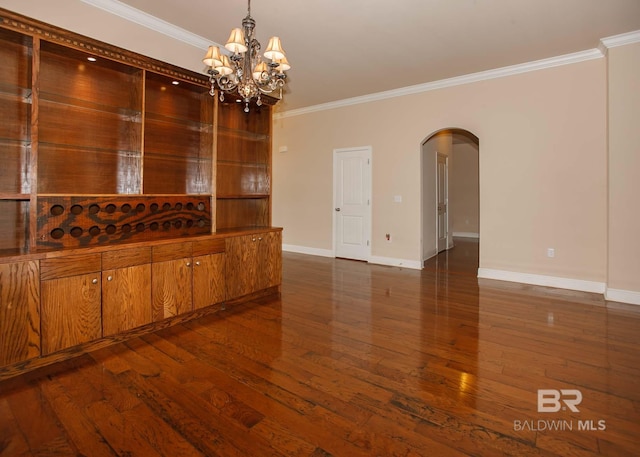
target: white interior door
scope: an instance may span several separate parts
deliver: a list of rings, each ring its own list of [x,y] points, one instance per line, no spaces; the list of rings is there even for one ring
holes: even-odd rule
[[[447,156],[439,153],[437,156],[437,226],[438,253],[447,249],[448,241],[448,171]]]
[[[370,256],[371,212],[371,147],[352,149],[340,149],[334,150],[334,233],[335,253],[336,257],[360,260],[368,260]]]

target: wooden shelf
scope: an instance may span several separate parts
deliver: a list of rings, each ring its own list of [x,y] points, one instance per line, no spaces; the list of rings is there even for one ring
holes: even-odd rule
[[[269,227],[271,218],[271,98],[262,106],[252,106],[250,113],[244,113],[242,105],[229,100],[223,103],[210,96],[207,77],[11,13],[11,21],[0,24],[0,118],[0,152],[4,160],[0,181],[0,238],[4,237],[0,249],[21,251],[39,243],[38,224],[45,224],[50,215],[30,214],[42,200],[86,197],[98,199],[158,195],[173,197],[191,195],[213,199],[210,208],[211,229],[238,227]],[[37,90],[30,88],[33,80]]]
[[[0,200],[8,200],[23,201],[27,201],[31,199],[31,195],[29,194],[20,194],[4,193],[0,193]]]

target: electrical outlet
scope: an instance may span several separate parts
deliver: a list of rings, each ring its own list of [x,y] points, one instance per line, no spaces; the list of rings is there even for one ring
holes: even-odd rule
[[[552,258],[556,257],[555,256],[555,249],[553,248],[548,248],[547,251],[547,257]]]
[[[391,242],[391,236],[388,232],[385,236],[386,241]]]

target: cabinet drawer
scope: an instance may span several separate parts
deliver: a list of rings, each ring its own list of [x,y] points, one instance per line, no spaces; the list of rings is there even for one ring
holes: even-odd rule
[[[184,242],[182,243],[175,243],[157,246],[152,246],[152,262],[158,262],[169,261],[192,256],[192,242]]]
[[[98,272],[101,272],[101,256],[98,252],[93,254],[87,254],[47,259],[40,260],[40,280],[47,280]]]
[[[224,238],[215,238],[217,239],[194,241],[193,244],[193,256],[196,256],[212,254],[225,252],[225,242]]]
[[[106,270],[124,268],[151,263],[151,247],[138,247],[140,248],[120,249],[102,253],[102,269]]]

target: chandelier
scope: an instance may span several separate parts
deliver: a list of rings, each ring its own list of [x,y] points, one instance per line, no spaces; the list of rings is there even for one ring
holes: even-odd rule
[[[245,105],[244,111],[249,113],[249,104],[254,97],[258,106],[262,105],[261,94],[271,94],[279,89],[281,99],[286,77],[285,72],[291,68],[287,60],[279,38],[275,36],[270,38],[264,54],[264,62],[260,54],[261,46],[254,34],[256,22],[251,16],[250,0],[248,0],[248,12],[242,23],[242,28],[234,28],[225,46],[227,53],[222,53],[217,46],[209,46],[207,53],[203,59],[203,63],[209,67],[208,72],[211,85],[210,95],[214,97],[216,85],[219,90],[220,101],[224,101],[224,93],[231,94],[237,91]]]

